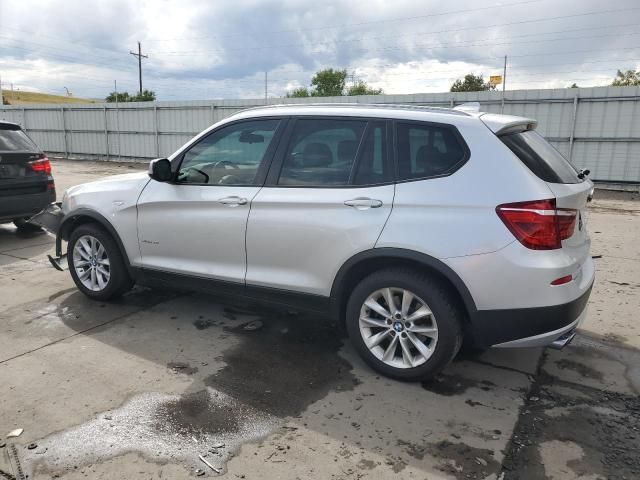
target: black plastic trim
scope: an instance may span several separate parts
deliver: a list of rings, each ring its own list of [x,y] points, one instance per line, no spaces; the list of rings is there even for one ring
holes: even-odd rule
[[[381,247],[364,251],[355,255],[345,262],[339,270],[335,277],[331,290],[332,308],[334,315],[339,315],[339,310],[342,296],[344,293],[344,284],[350,270],[362,262],[374,259],[392,258],[408,260],[412,261],[419,265],[423,265],[435,270],[449,280],[459,294],[471,318],[476,311],[476,305],[468,289],[457,273],[444,263],[437,259],[428,255],[410,250],[390,247]]]
[[[194,291],[217,295],[237,297],[289,307],[302,310],[326,314],[329,308],[330,302],[330,297],[286,290],[215,279],[154,269],[132,267],[135,280],[143,285],[168,287],[173,290],[178,289],[186,291]]]
[[[565,304],[550,306],[517,309],[483,310],[476,311],[472,318],[472,333],[477,346],[487,347],[510,341],[522,339],[554,331],[567,326],[576,320],[585,308],[591,293],[592,285],[577,299]]]
[[[68,240],[71,228],[79,218],[89,218],[95,223],[97,223],[107,230],[110,235],[114,238],[119,248],[125,262],[125,264],[130,274],[132,273],[132,268],[122,240],[115,229],[105,217],[99,213],[93,210],[85,208],[81,208],[71,212],[64,217],[60,223],[59,229],[56,238],[56,254],[59,258],[63,253],[61,244],[62,240]]]

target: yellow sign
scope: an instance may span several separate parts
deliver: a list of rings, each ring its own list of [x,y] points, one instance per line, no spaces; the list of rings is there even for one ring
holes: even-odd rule
[[[495,76],[490,76],[489,82],[492,86],[496,86],[502,83],[502,76],[500,75],[493,75]]]

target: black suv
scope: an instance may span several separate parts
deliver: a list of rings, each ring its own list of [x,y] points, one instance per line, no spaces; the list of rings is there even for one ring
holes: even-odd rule
[[[18,229],[27,230],[39,228],[26,220],[56,200],[56,193],[49,160],[45,155],[17,124],[0,121],[0,223],[14,222]]]

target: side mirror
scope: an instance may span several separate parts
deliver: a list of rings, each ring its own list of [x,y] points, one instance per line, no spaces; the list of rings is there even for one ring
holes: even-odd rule
[[[159,182],[165,182],[170,181],[172,177],[171,164],[169,160],[165,158],[158,158],[160,159],[155,159],[150,162],[148,173],[150,178]]]

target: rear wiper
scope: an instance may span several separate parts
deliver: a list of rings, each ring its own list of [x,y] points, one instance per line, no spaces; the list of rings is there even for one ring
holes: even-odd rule
[[[588,169],[581,169],[578,174],[577,176],[579,179],[583,179],[590,174],[590,170]]]

